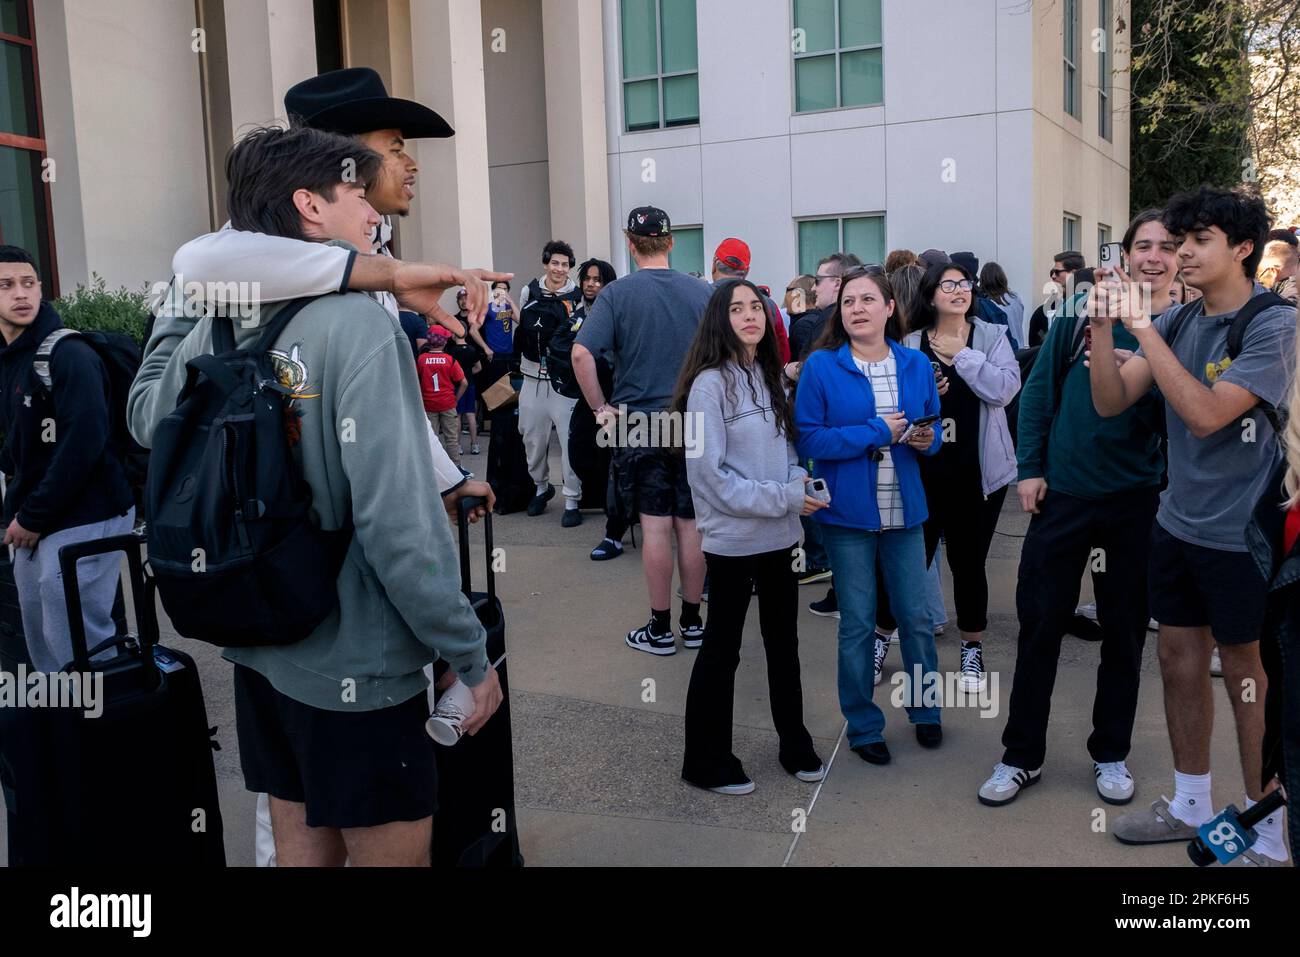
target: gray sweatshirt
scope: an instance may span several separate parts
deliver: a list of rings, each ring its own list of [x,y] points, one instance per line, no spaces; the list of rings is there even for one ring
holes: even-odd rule
[[[743,556],[790,548],[800,540],[799,514],[804,504],[806,471],[800,466],[789,436],[779,434],[767,387],[756,369],[750,381],[741,367],[730,363],[722,370],[706,370],[697,376],[688,395],[687,414],[694,418],[700,456],[686,458],[687,472],[704,551],[719,555]]]
[[[350,519],[355,531],[336,583],[339,605],[305,640],[280,647],[228,649],[225,656],[264,675],[278,691],[302,703],[327,710],[375,710],[399,704],[427,689],[423,668],[441,654],[467,686],[481,683],[488,669],[484,630],[460,589],[456,547],[445,512],[410,493],[438,488],[415,366],[411,361],[409,342],[395,318],[375,301],[359,293],[325,295],[295,315],[274,347],[280,367],[298,394],[295,406],[301,440],[292,448],[313,495],[311,519],[324,529],[341,529]],[[131,433],[147,447],[160,420],[174,409],[191,358],[211,350],[211,320],[160,315],[146,357],[129,395],[127,413]],[[237,346],[250,346],[283,303],[263,304],[257,327],[233,322]]]

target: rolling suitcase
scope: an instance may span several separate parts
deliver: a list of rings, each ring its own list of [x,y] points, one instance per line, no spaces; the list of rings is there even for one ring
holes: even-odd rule
[[[518,402],[492,412],[487,467],[487,481],[496,497],[495,511],[500,515],[524,510],[536,493],[536,487],[528,471],[527,457],[518,421]]]
[[[0,708],[0,747],[12,825],[9,835],[11,864],[28,865],[225,866],[223,832],[212,753],[216,728],[209,728],[197,669],[189,655],[159,645],[154,596],[143,575],[140,535],[130,534],[65,546],[59,552],[75,658],[63,671],[91,675],[79,685],[94,689],[95,708]],[[117,635],[87,650],[75,566],[78,559],[118,551],[126,552],[139,636]],[[90,658],[113,647],[117,656],[91,666]]]
[[[471,582],[467,510],[483,503],[482,499],[468,498],[459,502],[458,531],[462,591],[469,599],[487,632],[487,654],[497,671],[503,697],[500,707],[474,736],[466,735],[450,748],[436,744],[438,772],[438,810],[434,820],[431,862],[434,867],[517,867],[523,865],[515,815],[512,741],[503,608],[496,594],[492,564],[493,540],[490,514],[485,517],[486,592],[473,592]]]

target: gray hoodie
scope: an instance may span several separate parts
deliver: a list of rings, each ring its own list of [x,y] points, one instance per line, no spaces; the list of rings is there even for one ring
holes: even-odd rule
[[[273,349],[279,365],[300,396],[295,402],[301,439],[293,448],[313,497],[311,519],[330,531],[352,523],[355,532],[336,583],[339,605],[306,639],[287,646],[229,649],[224,657],[262,673],[281,694],[327,711],[375,710],[399,704],[427,689],[423,668],[440,654],[469,687],[482,682],[488,669],[483,628],[460,589],[456,545],[442,508],[412,504],[411,490],[438,488],[418,381],[408,341],[396,319],[365,294],[325,295],[294,316]],[[128,400],[128,423],[135,438],[148,447],[159,421],[174,409],[191,358],[211,351],[211,320],[161,315]],[[236,344],[248,347],[284,303],[263,304],[257,326],[246,328],[234,321]]]
[[[800,465],[789,436],[778,434],[768,391],[756,369],[751,381],[740,366],[730,362],[723,370],[707,369],[696,377],[687,399],[687,416],[696,417],[699,456],[685,459],[703,550],[717,555],[743,556],[790,548],[800,540],[799,515],[804,503],[806,472]]]
[[[974,319],[975,330],[971,346],[961,349],[953,359],[956,371],[980,399],[978,448],[981,465],[982,492],[985,497],[1016,480],[1017,462],[1004,408],[1018,395],[1021,384],[1019,366],[1004,327]],[[921,332],[913,332],[904,339],[903,346],[920,350],[922,345]]]

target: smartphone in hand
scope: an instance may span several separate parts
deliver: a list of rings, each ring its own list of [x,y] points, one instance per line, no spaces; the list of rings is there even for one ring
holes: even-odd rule
[[[899,437],[897,444],[901,444],[906,443],[911,436],[916,432],[929,426],[936,422],[939,418],[938,414],[923,416],[911,422],[906,430]]]

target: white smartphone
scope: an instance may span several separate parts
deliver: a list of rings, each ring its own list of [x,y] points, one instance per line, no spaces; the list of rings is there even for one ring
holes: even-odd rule
[[[830,503],[831,498],[827,484],[823,478],[813,478],[810,483],[809,497],[828,504]]]

